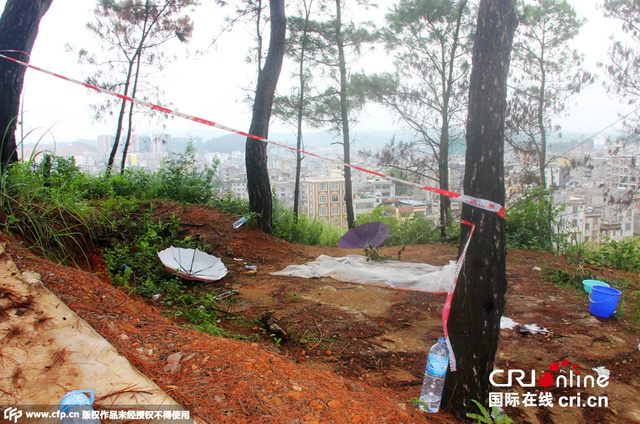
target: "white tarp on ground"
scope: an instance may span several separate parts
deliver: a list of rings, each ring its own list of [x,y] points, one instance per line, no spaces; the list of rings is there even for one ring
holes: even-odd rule
[[[292,265],[280,271],[271,274],[276,275],[310,278],[330,277],[340,281],[354,283],[384,286],[435,293],[446,293],[454,280],[455,268],[455,262],[451,261],[447,266],[436,266],[425,264],[390,261],[376,262],[368,261],[363,255],[349,255],[337,258],[321,254],[315,261],[301,265]]]
[[[0,320],[0,332],[3,336],[0,346],[0,405],[12,406],[5,410],[5,419],[9,410],[18,423],[41,424],[60,423],[59,418],[26,418],[26,412],[56,412],[60,401],[69,390],[94,390],[96,399],[95,406],[102,411],[114,410],[128,414],[135,414],[137,409],[147,409],[151,411],[183,411],[183,409],[158,386],[134,368],[126,358],[120,355],[116,349],[42,284],[38,275],[30,272],[21,273],[8,255],[3,255],[4,247],[0,244],[0,309],[6,313]],[[139,423],[160,422],[154,419],[143,419]],[[171,424],[184,423],[184,420],[171,420]],[[16,304],[26,305],[19,313]]]

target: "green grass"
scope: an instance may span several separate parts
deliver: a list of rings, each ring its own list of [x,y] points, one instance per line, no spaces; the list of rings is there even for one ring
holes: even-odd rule
[[[67,161],[61,160],[56,162],[54,171],[44,166],[51,163],[51,157],[38,165],[33,161],[14,163],[2,174],[0,184],[0,225],[7,231],[18,234],[31,248],[41,255],[55,262],[62,263],[73,262],[77,255],[82,255],[100,231],[105,222],[101,220],[98,211],[82,198],[82,194],[75,190],[74,181],[78,174],[76,169]]]
[[[545,280],[553,283],[565,288],[576,290],[575,294],[586,295],[582,281],[585,280],[598,280],[606,283],[622,292],[616,313],[613,318],[627,320],[631,329],[640,329],[640,288],[638,284],[638,275],[632,276],[612,278],[605,278],[597,275],[580,265],[577,265],[572,268],[566,269],[553,266],[545,266],[542,271],[542,276]]]

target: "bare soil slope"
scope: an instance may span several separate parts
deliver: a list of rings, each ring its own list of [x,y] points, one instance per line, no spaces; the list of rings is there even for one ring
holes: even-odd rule
[[[310,280],[270,275],[288,265],[309,262],[321,254],[337,256],[360,252],[334,248],[302,246],[276,240],[249,226],[233,230],[234,217],[211,208],[164,203],[157,206],[158,218],[179,217],[184,236],[200,234],[229,268],[229,274],[218,282],[193,287],[216,295],[234,289],[239,291],[233,302],[220,302],[220,308],[228,314],[218,325],[250,338],[244,341],[212,337],[189,328],[161,313],[162,305],[119,290],[111,285],[98,252],[90,252],[90,264],[84,272],[56,265],[28,254],[10,239],[7,250],[21,269],[41,273],[43,282],[145,374],[205,422],[290,423],[373,423],[456,422],[455,418],[445,412],[429,416],[407,405],[408,398],[418,397],[428,349],[442,332],[441,311],[446,296],[344,283],[328,278]],[[551,332],[534,334],[513,329],[502,330],[496,368],[546,372],[551,362],[566,359],[585,375],[596,375],[592,368],[603,366],[611,371],[610,384],[604,388],[502,388],[503,393],[551,391],[555,401],[553,406],[512,406],[504,409],[516,422],[545,423],[640,423],[640,351],[640,335],[623,320],[600,319],[590,315],[588,295],[569,289],[558,288],[543,280],[534,268],[552,264],[568,267],[563,258],[544,253],[509,251],[507,271],[509,283],[506,316],[521,324],[535,324]],[[455,259],[456,248],[439,245],[409,246],[401,258],[405,261],[443,265]],[[560,407],[558,397],[578,394],[607,397],[608,407]],[[258,321],[264,312],[270,312],[287,334],[287,338],[273,338]],[[164,371],[167,357],[176,352],[183,352],[180,372]],[[256,273],[248,273],[240,260],[259,267]],[[396,256],[399,248],[384,248],[381,253]]]

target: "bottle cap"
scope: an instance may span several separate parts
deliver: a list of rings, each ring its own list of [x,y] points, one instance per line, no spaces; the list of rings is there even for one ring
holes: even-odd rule
[[[442,336],[438,338],[438,342],[441,343],[446,343],[446,338]]]

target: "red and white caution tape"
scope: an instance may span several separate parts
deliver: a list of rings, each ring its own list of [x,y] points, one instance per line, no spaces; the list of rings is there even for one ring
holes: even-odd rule
[[[454,281],[449,290],[448,295],[443,308],[442,317],[444,335],[446,339],[446,343],[449,351],[449,364],[452,372],[456,372],[456,361],[453,349],[450,340],[448,332],[448,321],[454,292],[457,284],[458,278],[465,260],[468,247],[476,225],[464,220],[461,223],[472,226],[464,248],[456,264]]]
[[[26,67],[90,89],[96,91],[128,101],[171,115],[240,135],[244,137],[249,137],[269,144],[305,154],[314,157],[374,175],[403,184],[449,197],[478,208],[494,212],[503,218],[505,217],[505,208],[501,205],[495,202],[437,188],[436,187],[424,186],[364,168],[338,160],[325,157],[276,142],[222,125],[212,121],[187,114],[142,100],[127,96],[70,78],[44,69],[10,57],[0,53],[0,57],[14,62]],[[23,54],[28,56],[25,52],[11,51]],[[10,52],[6,50],[3,52]]]

